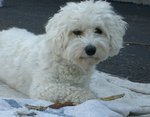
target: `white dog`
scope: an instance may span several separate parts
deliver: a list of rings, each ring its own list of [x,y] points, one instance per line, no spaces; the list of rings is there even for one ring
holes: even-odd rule
[[[8,30],[4,30],[0,32],[0,66],[1,64],[0,73],[0,80],[4,82],[13,88],[27,95],[32,98],[42,99],[46,100],[55,101],[70,101],[75,103],[79,103],[89,99],[96,98],[96,95],[89,89],[89,85],[90,79],[95,70],[95,65],[111,56],[116,55],[122,47],[123,37],[125,33],[126,26],[126,22],[123,21],[121,16],[117,15],[113,10],[109,3],[102,1],[97,1],[95,2],[91,0],[78,3],[69,3],[64,7],[60,9],[59,13],[55,14],[48,22],[46,26],[46,33],[41,35],[35,35],[23,29],[13,28]]]

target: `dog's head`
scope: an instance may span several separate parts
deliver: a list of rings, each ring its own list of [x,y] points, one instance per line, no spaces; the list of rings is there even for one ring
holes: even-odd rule
[[[66,6],[61,8],[59,13],[55,14],[48,22],[46,26],[46,34],[49,41],[50,39],[50,43],[54,53],[75,64],[86,67],[95,65],[99,62],[104,60],[110,56],[113,56],[117,54],[122,47],[123,39],[124,33],[125,35],[126,26],[126,22],[123,21],[121,16],[117,15],[113,10],[113,9],[108,2],[102,1],[83,1],[85,2],[75,3],[68,3]]]

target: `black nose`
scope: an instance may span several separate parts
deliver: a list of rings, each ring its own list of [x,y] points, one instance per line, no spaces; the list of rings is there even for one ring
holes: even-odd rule
[[[96,50],[96,47],[91,45],[89,45],[85,47],[85,51],[87,55],[91,56],[95,54]]]

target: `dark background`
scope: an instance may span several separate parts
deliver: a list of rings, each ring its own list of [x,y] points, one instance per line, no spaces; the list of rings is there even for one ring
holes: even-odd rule
[[[119,55],[112,58],[110,58],[97,66],[97,69],[109,73],[126,78],[133,81],[140,82],[150,83],[150,6],[139,5],[130,3],[111,2],[111,0],[109,0],[114,7],[116,11],[124,17],[126,22],[128,22],[129,26],[125,37],[124,38],[125,43],[124,46]],[[55,1],[49,0],[5,0],[3,8],[0,8],[0,30],[5,29],[7,29],[11,27],[15,27],[24,28],[36,34],[39,34],[44,33],[44,27],[49,17],[52,17],[54,13],[58,11],[59,7],[64,5],[68,0],[53,0]],[[133,42],[133,44],[125,44],[132,42]],[[79,0],[73,0],[76,1],[81,1]]]

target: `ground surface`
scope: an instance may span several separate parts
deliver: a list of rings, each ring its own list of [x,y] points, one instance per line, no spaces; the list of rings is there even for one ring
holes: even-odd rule
[[[150,44],[150,6],[146,6],[126,3],[112,2],[112,4],[118,13],[125,17],[125,21],[127,21],[129,25],[127,33],[125,37],[125,42],[132,42],[141,43],[143,44],[133,45],[127,45],[125,44],[119,55],[115,57],[111,58],[104,62],[99,64],[96,68],[102,71],[116,75],[127,78],[133,81],[150,83],[150,46],[145,46],[145,44]],[[54,13],[58,10],[60,5],[64,5],[66,1],[70,1],[68,0],[5,0],[5,7],[1,8],[0,9],[0,30],[5,29],[16,26],[17,27],[28,29],[28,30],[37,34],[44,33],[44,26],[46,23],[49,17],[52,17]]]

